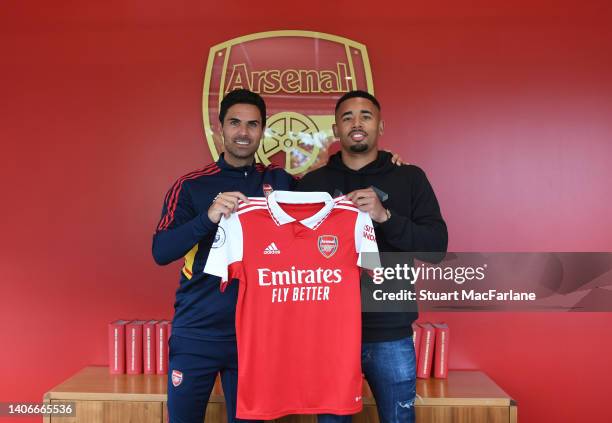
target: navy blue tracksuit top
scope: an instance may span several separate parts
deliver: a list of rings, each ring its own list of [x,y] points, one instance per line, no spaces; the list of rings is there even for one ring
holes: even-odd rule
[[[248,196],[263,196],[264,183],[276,190],[293,190],[295,183],[294,179],[282,168],[272,165],[267,167],[260,164],[237,168],[230,166],[221,155],[218,161],[196,171],[187,174],[177,180],[165,196],[161,219],[157,227],[153,240],[153,255],[156,262],[161,265],[168,264],[184,256],[184,265],[181,270],[179,286],[176,293],[175,312],[173,320],[172,333],[182,337],[205,340],[235,340],[235,312],[238,289],[238,283],[229,284],[225,292],[220,293],[220,281],[218,277],[202,273],[218,226],[209,220],[207,212],[215,196],[220,192],[239,191]]]

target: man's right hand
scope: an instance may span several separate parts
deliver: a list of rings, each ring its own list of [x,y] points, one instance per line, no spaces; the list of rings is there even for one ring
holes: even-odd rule
[[[239,202],[239,200],[249,204],[249,202],[246,196],[240,192],[236,191],[232,192],[224,192],[220,193],[216,196],[208,210],[208,218],[214,223],[219,223],[222,216],[229,218],[230,214],[237,210]]]

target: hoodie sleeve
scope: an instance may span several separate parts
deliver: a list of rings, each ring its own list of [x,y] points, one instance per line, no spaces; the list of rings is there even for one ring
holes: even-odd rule
[[[416,171],[411,174],[408,183],[411,187],[411,200],[412,208],[410,217],[402,215],[390,208],[391,218],[378,226],[384,235],[387,242],[394,247],[407,252],[446,252],[448,240],[447,227],[441,215],[439,205],[433,190],[425,174],[420,168],[413,166]],[[428,255],[424,259],[428,261],[438,261],[442,259],[443,255],[433,257]]]

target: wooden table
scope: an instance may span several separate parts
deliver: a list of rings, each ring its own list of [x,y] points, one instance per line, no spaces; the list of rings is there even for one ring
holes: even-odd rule
[[[162,423],[166,421],[166,383],[167,376],[123,375],[109,375],[107,367],[87,367],[49,391],[44,396],[44,401],[49,403],[70,401],[75,403],[76,413],[75,417],[48,417],[43,420],[47,423],[102,422],[148,422]],[[418,423],[458,423],[469,422],[512,423],[517,421],[517,407],[515,402],[482,371],[450,371],[448,379],[436,379],[418,380],[417,385],[416,415]],[[205,418],[206,423],[226,423],[226,419],[223,395],[219,385],[217,384],[210,399]],[[353,423],[378,423],[375,403],[366,384],[364,384],[364,410],[353,418]],[[317,419],[313,416],[288,416],[276,421],[284,423],[314,423]]]

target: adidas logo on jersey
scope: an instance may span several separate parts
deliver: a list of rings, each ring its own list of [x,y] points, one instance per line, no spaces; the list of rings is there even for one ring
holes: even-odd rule
[[[280,254],[281,251],[278,249],[274,242],[273,242],[267,246],[264,250],[264,254]]]

